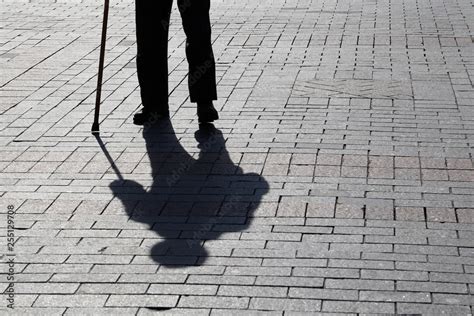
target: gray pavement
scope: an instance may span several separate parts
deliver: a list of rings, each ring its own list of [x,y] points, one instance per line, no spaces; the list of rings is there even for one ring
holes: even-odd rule
[[[194,106],[189,102],[186,81],[185,40],[177,10],[173,11],[169,45],[171,122],[160,122],[144,129],[131,124],[133,113],[141,106],[135,68],[134,4],[132,0],[112,1],[107,50],[100,140],[91,136],[102,9],[100,0],[26,1],[0,0],[0,204],[3,256],[1,313],[25,315],[186,314],[218,315],[381,314],[472,315],[474,303],[474,87],[474,9],[470,0],[312,0],[212,1],[214,50],[217,62],[220,119],[213,128],[199,129]],[[125,179],[119,181],[103,150],[107,150]],[[8,245],[11,236],[17,243]]]

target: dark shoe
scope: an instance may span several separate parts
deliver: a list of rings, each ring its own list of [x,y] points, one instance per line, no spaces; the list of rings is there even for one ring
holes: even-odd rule
[[[150,111],[143,109],[142,110],[134,115],[133,122],[136,125],[143,125],[148,123],[151,124],[155,123],[158,120],[164,118],[169,118],[169,111],[161,112],[163,111]]]
[[[215,120],[219,119],[218,113],[216,109],[214,107],[211,101],[207,103],[198,103],[197,109],[198,121],[200,123],[209,123],[214,121]]]

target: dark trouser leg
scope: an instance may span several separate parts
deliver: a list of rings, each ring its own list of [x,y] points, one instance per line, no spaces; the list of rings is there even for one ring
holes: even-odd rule
[[[215,63],[212,49],[211,36],[211,27],[209,14],[210,6],[210,0],[178,0],[178,6],[183,22],[183,27],[187,38],[186,43],[186,54],[189,65],[188,83],[191,102],[199,102],[217,100],[216,84]]]
[[[137,70],[142,102],[145,109],[155,111],[168,111],[168,80],[167,51],[169,22],[172,4],[172,0],[135,0],[136,12],[137,61]]]

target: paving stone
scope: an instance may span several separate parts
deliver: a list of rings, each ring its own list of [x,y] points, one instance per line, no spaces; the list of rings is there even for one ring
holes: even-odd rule
[[[358,269],[350,269],[328,268],[305,268],[295,267],[293,271],[293,275],[297,276],[312,277],[329,277],[336,278],[334,277],[343,278],[359,278],[360,274]]]
[[[226,270],[225,274],[228,275],[264,275],[285,276],[289,276],[291,273],[291,268],[264,267],[227,267]]]
[[[430,280],[436,282],[445,282],[462,283],[466,281],[472,282],[471,281],[473,280],[474,276],[470,274],[456,273],[441,273],[434,272],[430,273]]]
[[[85,295],[87,294],[80,295],[76,294],[72,295],[63,295],[65,294],[57,295],[53,295],[43,294],[38,297],[33,306],[38,307],[95,307],[103,307],[108,297],[107,295]]]
[[[423,271],[396,271],[380,270],[363,269],[361,272],[361,279],[372,279],[403,280],[407,280],[414,281],[412,280],[424,281],[428,281],[428,273]]]
[[[122,295],[114,294],[110,296],[105,305],[107,307],[151,307],[155,308],[166,307],[173,307],[177,304],[179,296],[169,295]]]
[[[462,271],[462,265],[448,264],[429,263],[419,262],[396,262],[396,268],[400,270],[413,270],[417,271],[440,272],[451,272],[456,273]]]
[[[18,283],[14,288],[16,293],[25,294],[55,294],[59,293],[66,294],[74,294],[79,287],[79,283]]]
[[[128,315],[137,313],[138,309],[139,308],[81,308],[71,307],[73,308],[68,308],[64,314],[65,315],[95,315],[100,313],[102,315]]]
[[[167,294],[190,295],[215,295],[217,292],[217,286],[213,285],[195,285],[163,284],[153,284],[148,288],[147,293],[152,294]]]
[[[363,253],[362,256],[363,259],[382,260],[392,261],[417,262],[426,262],[427,260],[426,256],[422,255],[405,254],[393,253]],[[372,262],[377,265],[377,261],[369,261],[367,262]]]
[[[82,282],[107,283],[111,283],[116,282],[119,278],[119,274],[99,274],[77,273],[56,273],[48,280],[51,282],[68,282],[77,283]]]
[[[348,290],[326,289],[319,289],[297,288],[290,288],[288,295],[289,297],[302,298],[314,299],[333,300],[357,300],[358,295],[356,290]]]
[[[430,246],[416,245],[395,245],[394,247],[394,251],[398,253],[402,253],[423,254],[438,254],[453,255],[457,255],[458,251],[456,247],[434,246],[428,245]]]
[[[235,315],[235,316],[243,314],[244,315],[254,316],[257,315],[283,315],[283,312],[275,311],[251,310],[231,309],[214,309],[211,311],[211,315]]]
[[[228,285],[251,285],[255,283],[256,277],[252,276],[223,276],[201,275],[190,275],[186,282],[189,284],[215,284],[219,285],[223,284]],[[269,284],[261,284],[264,285],[273,285],[273,283]],[[281,285],[286,285],[285,283]],[[284,279],[286,278],[281,278]]]
[[[311,312],[320,311],[321,307],[321,302],[318,300],[289,299],[257,298],[253,298],[250,302],[250,309],[265,310],[290,311]]]
[[[469,307],[465,306],[457,306],[434,304],[426,304],[404,303],[398,303],[397,307],[400,313],[411,314],[413,313],[432,314],[436,313],[450,315],[469,315],[471,311]]]
[[[438,208],[427,208],[426,210],[427,216],[429,221],[442,222],[456,222],[456,215],[454,209]]]
[[[14,310],[8,310],[7,308],[3,307],[0,311],[6,313],[8,312],[8,315],[58,315],[62,315],[65,313],[66,309],[61,307],[55,308],[35,308],[21,307],[17,307],[16,306]]]
[[[155,315],[159,310],[160,314],[167,315],[210,315],[210,309],[193,309],[179,308],[175,308],[171,309],[166,307],[162,308],[158,307],[159,308],[140,308],[138,312],[138,315]]]
[[[261,286],[239,286],[225,285],[221,285],[217,294],[221,296],[240,296],[263,297],[285,297],[287,292],[287,287],[281,287],[271,286],[267,287]]]
[[[431,303],[431,297],[428,292],[422,293],[424,292],[419,292],[413,293],[415,292],[385,291],[375,291],[369,290],[371,291],[360,291],[360,301],[369,301],[392,302],[403,302],[426,303]]]
[[[329,312],[341,312],[364,313],[394,313],[395,307],[393,303],[388,303],[354,302],[349,302],[327,301],[323,301],[322,311]]]
[[[178,307],[190,307],[194,308],[198,307],[210,307],[236,309],[244,309],[248,307],[249,303],[249,298],[243,297],[225,297],[203,296],[187,296],[180,299]]]
[[[437,304],[461,305],[473,305],[473,299],[472,295],[447,294],[433,294],[433,302]]]
[[[351,289],[366,290],[394,290],[394,282],[390,281],[366,280],[351,280],[329,279],[325,279],[325,288]]]
[[[168,283],[184,283],[189,275],[185,274],[152,274],[122,273],[119,278],[117,282],[124,283],[161,283],[159,284]],[[197,277],[198,275],[194,276]]]
[[[324,280],[323,278],[299,277],[274,277],[258,276],[255,283],[257,285],[265,285],[272,286],[270,285],[279,286],[307,287],[314,288],[323,286]]]
[[[133,295],[134,294],[143,294],[147,291],[148,285],[142,284],[111,284],[103,283],[99,284],[91,283],[82,283],[77,292],[77,293],[86,294],[124,294],[124,293]]]
[[[398,281],[397,284],[397,289],[402,291],[406,290],[419,291],[439,292],[452,293],[467,293],[467,287],[463,284],[442,283],[436,282],[418,282],[402,281]]]

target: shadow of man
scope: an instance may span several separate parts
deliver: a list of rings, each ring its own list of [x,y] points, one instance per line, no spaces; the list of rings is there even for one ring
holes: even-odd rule
[[[158,243],[152,246],[150,255],[160,265],[174,267],[204,264],[209,255],[205,247],[206,241],[219,239],[223,234],[235,233],[237,234],[226,238],[238,238],[238,233],[248,228],[254,212],[269,189],[268,183],[257,173],[244,173],[242,169],[233,163],[225,146],[225,141],[221,131],[217,129],[211,124],[201,124],[194,136],[200,150],[197,159],[186,152],[177,139],[172,124],[167,118],[144,128],[143,136],[145,140],[153,178],[153,184],[148,190],[133,180],[117,180],[109,184],[115,197],[121,200],[131,220],[148,224],[149,228],[159,236]],[[216,249],[218,256],[230,256],[232,249]]]

